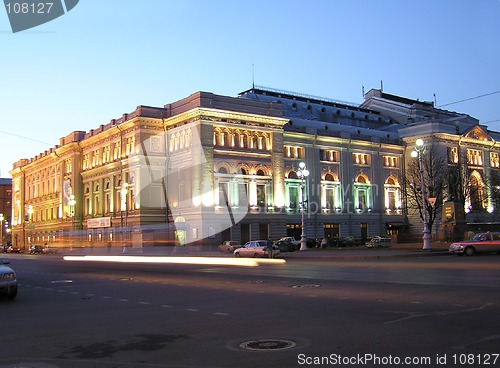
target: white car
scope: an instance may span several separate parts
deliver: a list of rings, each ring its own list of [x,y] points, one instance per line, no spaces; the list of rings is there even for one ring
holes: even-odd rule
[[[280,241],[287,241],[291,243],[296,245],[300,245],[300,240],[297,240],[293,237],[283,237],[278,240]]]
[[[5,259],[0,259],[0,299],[5,297],[9,300],[13,300],[17,296],[18,288],[16,274],[13,269],[12,269],[6,265],[9,264],[9,261]]]
[[[256,240],[254,241],[250,241],[243,245],[243,247],[239,248],[234,251],[234,255],[237,257],[269,257],[268,240]],[[272,245],[272,257],[276,256],[280,253],[279,249],[276,245]]]

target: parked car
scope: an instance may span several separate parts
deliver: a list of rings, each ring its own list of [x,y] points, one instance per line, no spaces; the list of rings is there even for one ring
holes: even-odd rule
[[[297,240],[293,237],[283,237],[278,240],[279,241],[287,241],[297,245],[300,245],[300,240],[301,239]]]
[[[475,235],[472,240],[468,241],[456,242],[450,245],[449,250],[450,253],[454,253],[460,255],[466,254],[467,256],[471,256],[477,253],[500,252],[500,232],[487,232],[485,233],[480,233]]]
[[[5,259],[0,259],[0,299],[5,298],[9,300],[13,300],[17,295],[18,291],[18,287],[16,273],[12,268],[8,267],[9,261]]]
[[[280,252],[292,252],[296,251],[300,249],[300,241],[299,243],[295,243],[287,240],[278,240],[273,244],[277,246]]]
[[[7,248],[6,252],[9,253],[21,253],[21,249],[20,248],[16,246],[11,245]]]
[[[239,248],[234,251],[234,255],[237,257],[269,257],[269,252],[267,244],[269,242],[266,240],[256,240],[254,241],[250,241],[246,243],[243,247]],[[280,252],[278,246],[272,244],[272,255],[273,257],[277,256]]]
[[[223,243],[218,246],[218,250],[224,252],[229,252],[233,253],[235,249],[241,248],[243,246],[236,241],[224,241]]]
[[[40,254],[47,253],[47,251],[44,251],[44,247],[43,247],[40,245],[33,245],[29,247],[28,253],[31,254]]]
[[[378,236],[374,236],[365,244],[367,248],[387,247],[390,247],[390,238]]]

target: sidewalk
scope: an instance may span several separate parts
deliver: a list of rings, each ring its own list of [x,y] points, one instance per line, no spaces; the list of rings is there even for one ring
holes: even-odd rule
[[[425,257],[450,255],[447,248],[439,247],[435,247],[431,250],[423,250],[422,247],[406,247],[402,248],[398,247],[384,248],[368,248],[359,246],[361,247],[347,248],[313,249],[309,249],[306,251],[301,251],[290,253],[281,253],[280,256],[285,259],[289,258],[328,259],[349,259],[356,260],[385,258],[394,257],[398,258],[417,257]]]

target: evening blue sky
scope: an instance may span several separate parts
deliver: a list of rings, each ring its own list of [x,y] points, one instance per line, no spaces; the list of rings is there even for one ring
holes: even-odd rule
[[[362,89],[380,88],[382,80],[385,92],[410,98],[437,102],[437,106],[486,94],[491,95],[444,107],[476,117],[491,129],[500,130],[500,0],[421,0],[417,1],[385,0],[256,0],[252,1],[206,0],[171,1],[167,0],[81,0],[75,8],[63,16],[33,29],[13,34],[4,8],[0,8],[0,109],[1,113],[0,140],[0,177],[8,177],[13,163],[22,158],[30,158],[58,144],[60,138],[76,130],[88,131],[142,105],[162,106],[201,90],[231,96],[250,88],[253,80],[258,85],[357,103],[363,102]]]

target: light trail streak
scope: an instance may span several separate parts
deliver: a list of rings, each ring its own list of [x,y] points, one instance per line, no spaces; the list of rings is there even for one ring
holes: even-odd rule
[[[90,256],[64,256],[63,259],[67,261],[94,262],[136,263],[174,264],[188,264],[211,265],[224,265],[231,266],[256,267],[262,264],[283,264],[287,261],[283,259],[260,259],[248,258],[250,259],[234,258],[235,259],[216,257],[168,257],[146,256]]]

